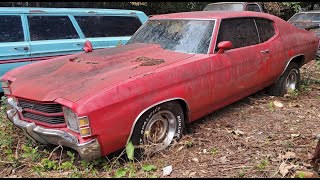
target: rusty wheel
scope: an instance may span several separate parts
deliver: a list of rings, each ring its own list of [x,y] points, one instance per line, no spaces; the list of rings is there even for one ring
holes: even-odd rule
[[[182,136],[182,132],[184,127],[184,114],[182,109],[179,103],[174,101],[158,105],[152,108],[147,111],[141,116],[137,122],[133,131],[131,139],[133,143],[136,147],[135,155],[137,159],[140,159],[142,155],[150,155],[165,149],[170,146],[174,139],[178,140]]]

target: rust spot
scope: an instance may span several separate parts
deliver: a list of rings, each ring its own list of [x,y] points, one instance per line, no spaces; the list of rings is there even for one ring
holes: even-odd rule
[[[155,59],[142,56],[138,57],[137,59],[130,61],[133,62],[143,62],[139,65],[142,66],[152,66],[164,63],[165,61],[162,59]]]
[[[80,62],[81,60],[77,58],[79,57],[72,57],[74,58],[70,58],[69,61],[74,62]]]
[[[143,77],[153,74],[154,73],[150,73],[148,74],[144,74]]]
[[[85,64],[100,64],[98,62],[90,61],[83,61],[77,57],[74,57],[69,59],[70,62],[74,62],[78,63],[83,62]]]
[[[85,64],[98,64],[100,63],[96,62],[86,61]]]

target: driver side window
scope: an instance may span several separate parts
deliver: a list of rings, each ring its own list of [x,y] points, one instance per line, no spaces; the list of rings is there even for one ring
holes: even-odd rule
[[[238,18],[236,19],[223,19],[221,22],[216,45],[216,48],[219,43],[219,42],[226,41],[231,41],[233,45],[233,49],[238,48],[244,47],[252,45],[259,44],[259,39],[257,30],[253,18]],[[217,47],[216,49],[216,53],[218,51]]]

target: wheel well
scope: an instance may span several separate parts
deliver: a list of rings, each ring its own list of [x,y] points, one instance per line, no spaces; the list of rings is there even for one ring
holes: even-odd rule
[[[182,107],[185,119],[185,123],[188,123],[189,121],[189,107],[187,103],[183,100],[181,99],[177,99],[179,100],[176,100],[180,105]]]
[[[138,121],[141,115],[151,108],[156,106],[162,104],[175,101],[176,103],[177,101],[182,108],[185,118],[185,119],[184,123],[188,123],[189,121],[189,107],[186,101],[182,99],[178,98],[176,99],[171,99],[166,101],[160,102],[149,107],[141,112],[136,118],[132,125],[130,133],[127,140],[127,144],[129,142],[133,132],[135,126],[137,121]]]
[[[300,55],[298,56],[293,58],[290,63],[292,62],[296,63],[299,67],[299,68],[302,67],[303,63],[304,64],[305,59],[304,55]]]

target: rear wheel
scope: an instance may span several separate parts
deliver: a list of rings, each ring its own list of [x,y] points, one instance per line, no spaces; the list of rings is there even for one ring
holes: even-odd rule
[[[150,155],[165,149],[175,140],[177,140],[181,138],[184,127],[184,114],[182,109],[179,103],[174,101],[158,105],[152,108],[147,111],[140,117],[135,126],[131,139],[133,144],[137,147],[135,150],[135,159],[141,159],[143,155]]]
[[[292,62],[291,62],[284,73],[281,76],[275,84],[271,85],[268,89],[268,93],[269,95],[278,96],[284,96],[286,93],[291,92],[292,92],[299,89],[300,85],[300,74],[299,67],[296,63]]]

